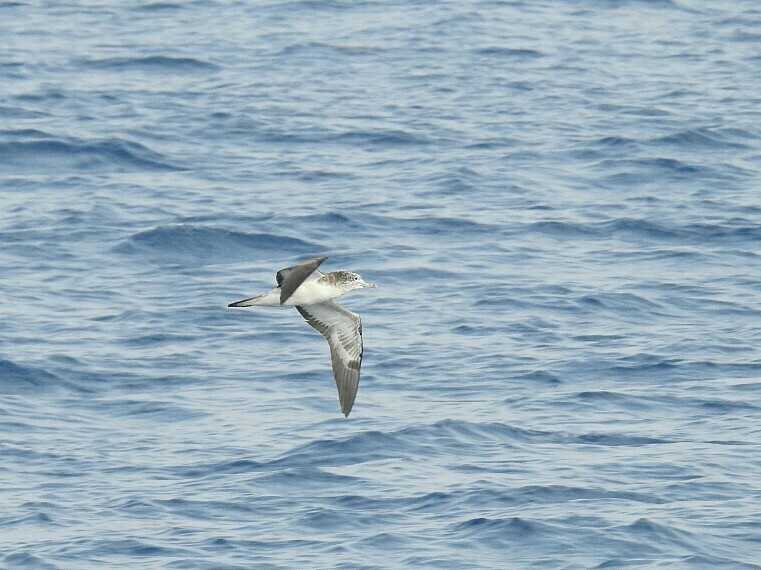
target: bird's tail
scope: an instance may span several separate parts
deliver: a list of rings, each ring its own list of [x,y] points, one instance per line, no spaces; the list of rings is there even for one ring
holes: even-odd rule
[[[269,293],[265,293],[249,298],[234,302],[229,304],[228,307],[232,308],[239,307],[247,307],[259,305],[271,304],[267,302],[267,297],[271,295]]]

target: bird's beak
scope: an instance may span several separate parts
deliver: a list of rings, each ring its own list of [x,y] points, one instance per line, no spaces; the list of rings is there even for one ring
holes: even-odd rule
[[[362,284],[364,288],[377,288],[377,286],[375,283],[371,283],[363,282],[363,284]]]

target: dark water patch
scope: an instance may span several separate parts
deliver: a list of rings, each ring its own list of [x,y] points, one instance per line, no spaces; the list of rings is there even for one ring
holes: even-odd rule
[[[326,142],[366,146],[401,147],[433,144],[425,135],[417,134],[402,130],[374,130],[372,131],[348,131],[326,137]]]
[[[38,131],[33,131],[30,137],[35,140],[17,140],[13,142],[0,142],[0,172],[13,173],[30,173],[79,171],[87,173],[101,172],[148,171],[173,171],[182,169],[162,155],[138,143],[116,138],[94,141],[88,141],[70,138],[39,138]]]
[[[706,128],[699,128],[697,129],[690,129],[667,135],[651,139],[646,143],[650,145],[659,145],[690,149],[731,149],[748,148],[747,145],[736,140],[732,140],[734,133],[729,130],[724,131]]]
[[[100,400],[96,401],[97,408],[103,412],[107,412],[116,417],[138,419],[146,421],[172,423],[195,420],[208,414],[204,412],[190,409],[172,402],[152,400],[146,401],[127,399],[118,399],[114,400]]]
[[[248,233],[218,228],[188,225],[163,226],[135,234],[117,246],[116,251],[120,253],[145,257],[162,262],[183,264],[192,262],[209,264],[261,259],[270,257],[276,253],[281,259],[284,255],[305,254],[317,254],[323,249],[316,244],[290,237],[266,233]]]
[[[705,262],[712,257],[710,254],[693,249],[681,249],[673,248],[659,247],[656,249],[637,249],[630,251],[617,251],[613,252],[609,250],[599,251],[594,254],[610,257],[615,257],[619,260],[626,258],[627,259],[645,261],[670,261],[686,263],[691,262]]]
[[[586,391],[578,393],[576,397],[583,402],[587,402],[593,405],[598,406],[602,404],[612,405],[629,410],[642,410],[656,408],[663,404],[663,400],[658,397],[650,397],[638,396],[604,390],[598,391]]]
[[[184,74],[215,71],[221,68],[217,65],[195,58],[157,55],[152,56],[134,57],[117,57],[98,59],[85,59],[80,61],[80,65],[86,68],[98,70],[127,71],[135,71],[176,74]]]
[[[269,465],[291,467],[316,465],[347,465],[408,455],[416,452],[422,452],[425,446],[401,437],[396,433],[385,433],[377,431],[369,431],[343,439],[333,440],[320,440],[312,442],[291,451],[280,458],[270,463]]]
[[[519,146],[520,141],[506,137],[495,137],[481,140],[477,142],[466,144],[465,148],[469,150],[479,151],[482,150],[496,150],[510,148]]]
[[[711,413],[717,413],[721,414],[747,412],[757,411],[761,410],[761,406],[748,402],[723,399],[714,398],[712,399],[703,399],[689,400],[700,406]]]
[[[270,474],[257,478],[256,485],[264,485],[268,488],[279,488],[285,490],[297,487],[313,489],[329,488],[344,489],[362,484],[362,479],[358,477],[334,474],[313,466],[307,465],[301,467],[280,469]]]
[[[402,550],[408,548],[411,541],[408,537],[398,534],[386,532],[381,532],[362,539],[360,542],[363,546],[368,546],[373,548],[388,549],[390,552],[398,549]]]
[[[552,386],[556,386],[562,384],[562,380],[556,375],[546,371],[540,370],[512,375],[512,378],[519,382],[533,382]]]
[[[603,137],[590,141],[590,144],[597,146],[615,149],[638,146],[638,141],[634,139],[626,137],[613,135]]]
[[[430,441],[448,439],[456,445],[464,445],[476,442],[499,442],[503,443],[536,441],[541,440],[551,440],[555,434],[551,432],[521,428],[498,422],[469,422],[462,420],[451,420],[447,419],[428,425],[405,428],[398,433],[407,439],[414,438],[423,442]]]
[[[197,340],[197,337],[188,335],[164,333],[156,333],[152,334],[136,336],[128,338],[122,341],[125,345],[136,348],[147,347],[170,344],[178,344],[185,343]]]
[[[377,526],[381,522],[378,518],[378,513],[371,513],[361,514],[353,512],[349,512],[344,509],[328,508],[320,506],[310,509],[299,516],[296,522],[297,525],[311,529],[318,532],[332,532],[344,530],[354,530],[362,528],[372,528]]]
[[[32,110],[15,106],[12,107],[0,105],[0,118],[13,119],[32,119],[43,118],[49,116],[48,113],[36,110]]]
[[[665,225],[648,220],[628,218],[618,218],[607,222],[598,223],[595,228],[601,236],[623,238],[640,238],[660,241],[677,239],[681,238],[684,239],[689,237],[681,228]]]
[[[0,528],[29,525],[40,526],[54,525],[53,520],[46,512],[38,512],[18,517],[0,518]]]
[[[700,223],[681,225],[634,218],[616,218],[607,221],[586,223],[557,221],[543,221],[530,223],[510,233],[536,232],[560,239],[608,239],[613,238],[625,241],[644,241],[660,243],[677,243],[695,245],[704,245],[707,241],[722,244],[732,243],[745,244],[761,240],[761,226],[748,224],[712,224]],[[670,251],[662,255],[691,256],[694,252]],[[640,255],[658,255],[653,252],[634,252]]]
[[[595,164],[596,168],[607,173],[614,172],[606,176],[606,180],[613,182],[631,183],[648,182],[658,178],[677,179],[694,179],[698,177],[706,178],[707,177],[714,178],[718,175],[716,170],[708,166],[688,163],[674,158],[655,157],[633,159],[629,158],[604,159]]]
[[[5,394],[18,394],[27,393],[33,391],[43,391],[64,386],[63,381],[57,376],[41,368],[27,365],[20,365],[8,360],[0,359],[0,393]]]
[[[512,517],[504,519],[496,518],[476,517],[453,525],[453,530],[456,534],[488,541],[497,541],[505,544],[513,540],[524,540],[530,536],[550,531],[551,526],[519,517]]]
[[[19,101],[37,103],[59,103],[67,100],[70,96],[62,90],[48,87],[49,88],[42,88],[40,91],[24,93],[15,96],[15,99]]]
[[[616,500],[647,504],[662,504],[667,502],[651,493],[640,493],[622,490],[615,490],[596,487],[587,487],[556,485],[529,485],[508,491],[510,496],[509,501],[521,504],[543,503],[557,503],[570,502],[579,500],[596,501],[605,500],[603,501]],[[480,498],[475,504],[480,504]],[[486,506],[485,502],[482,506]]]
[[[369,225],[388,231],[392,229],[406,233],[410,232],[427,235],[457,234],[466,235],[493,234],[500,231],[500,226],[482,223],[462,217],[446,217],[427,215],[414,218],[403,218],[392,216],[381,216],[373,214],[363,216],[363,220]]]
[[[572,336],[573,340],[577,340],[581,342],[594,343],[609,343],[618,341],[626,339],[627,337],[622,335],[610,334],[586,334],[582,335]]]
[[[652,520],[645,518],[641,518],[630,524],[621,526],[611,529],[615,533],[619,533],[641,540],[646,540],[652,544],[664,545],[669,547],[678,546],[687,549],[691,552],[700,552],[703,550],[698,541],[696,542],[693,534],[663,523],[658,523]]]
[[[632,293],[599,293],[579,296],[575,301],[580,310],[593,312],[602,311],[609,311],[614,312],[629,320],[651,319],[654,315],[661,316],[668,316],[665,308],[658,303]]]
[[[366,431],[345,438],[316,440],[293,449],[279,457],[265,462],[246,460],[176,468],[173,472],[179,476],[190,477],[217,476],[221,474],[266,471],[279,471],[266,480],[277,484],[279,479],[288,477],[286,470],[312,469],[316,467],[351,465],[386,459],[405,457],[420,457],[432,454],[437,455],[444,450],[458,449],[463,450],[475,444],[481,445],[527,443],[566,443],[620,446],[665,443],[665,440],[630,435],[610,434],[596,434],[576,435],[520,428],[496,422],[490,423],[481,423],[452,420],[443,420],[430,425],[413,426],[392,432]],[[333,484],[333,477],[320,475],[321,484]]]
[[[337,57],[363,57],[379,55],[388,49],[380,45],[371,47],[363,46],[339,45],[317,42],[308,42],[310,43],[295,44],[289,45],[282,49],[273,56],[277,58],[287,59],[291,58],[302,59],[321,58],[326,56]]]
[[[597,487],[589,487],[558,485],[526,485],[518,487],[490,488],[469,487],[465,490],[459,490],[447,492],[435,492],[408,499],[403,502],[412,510],[434,513],[475,512],[485,509],[509,508],[524,507],[530,505],[548,505],[570,503],[582,500],[587,501],[616,501],[649,504],[662,504],[666,501],[650,493],[640,493],[629,491],[608,489]]]
[[[55,139],[56,135],[42,130],[30,128],[18,128],[16,129],[0,129],[0,139],[21,140],[22,142],[28,139],[42,140]]]
[[[77,556],[81,559],[89,559],[103,557],[134,557],[139,558],[168,557],[187,556],[195,554],[192,549],[186,548],[165,546],[134,538],[115,539],[99,538],[78,540],[69,546],[68,553]]]
[[[185,559],[180,558],[166,562],[164,566],[169,569],[176,570],[291,570],[286,566],[268,563],[261,564],[248,562],[244,565],[240,565],[216,561],[205,561],[196,557]],[[213,545],[207,545],[206,549],[213,549]]]
[[[540,221],[528,224],[523,230],[530,232],[543,234],[560,238],[574,238],[599,237],[599,234],[592,225],[572,222],[554,221]]]
[[[327,231],[334,230],[339,228],[343,231],[349,230],[356,231],[360,231],[365,228],[365,224],[361,222],[361,217],[348,213],[342,213],[334,211],[330,211],[317,214],[310,214],[288,218],[288,223],[301,225],[302,224],[312,225],[323,228]]]
[[[718,377],[722,378],[735,377],[746,377],[757,373],[761,368],[761,363],[736,361],[724,362],[717,362],[709,360],[690,360],[682,358],[665,356],[643,352],[633,355],[617,358],[614,364],[606,370],[616,378],[634,378],[656,382],[662,382],[666,378],[672,380],[691,380]]]
[[[267,469],[267,464],[253,460],[243,459],[238,459],[230,461],[174,467],[171,471],[172,476],[183,478],[191,478],[195,479],[212,476],[222,476],[229,474],[247,473],[261,471]]]
[[[156,12],[173,11],[182,9],[183,7],[181,4],[168,2],[153,2],[144,4],[131,8],[136,11],[147,12]]]
[[[225,518],[231,518],[238,519],[242,517],[247,518],[252,513],[256,512],[258,505],[240,501],[196,500],[184,498],[172,498],[170,499],[156,499],[150,503],[162,510],[193,519],[210,520]]]
[[[496,329],[482,326],[473,326],[462,324],[456,326],[451,329],[452,333],[457,335],[478,337],[489,336],[493,335],[496,331]]]
[[[625,115],[647,117],[668,117],[673,114],[669,111],[650,105],[643,106],[635,105],[623,105],[616,103],[605,102],[595,105],[596,109],[608,113],[615,113]]]
[[[13,552],[5,556],[2,560],[7,564],[7,568],[26,570],[59,570],[58,566],[43,559],[22,548],[17,552]],[[1,9],[3,4],[0,4]]]
[[[297,172],[295,176],[299,180],[306,182],[312,182],[317,183],[327,181],[332,181],[339,180],[344,181],[357,179],[356,176],[347,172],[340,172],[323,169],[318,169],[306,170],[302,169]]]
[[[298,130],[284,130],[278,127],[262,127],[246,132],[263,144],[296,145],[334,145],[365,148],[370,150],[381,149],[395,149],[408,146],[424,146],[442,142],[429,139],[426,135],[400,129],[394,130],[388,129],[336,131],[332,129],[324,129],[306,128]],[[341,178],[352,178],[344,173]],[[292,173],[290,170],[279,174]]]
[[[615,447],[624,446],[637,446],[675,443],[674,441],[666,439],[632,435],[603,433],[589,433],[571,438],[578,443]]]
[[[492,46],[490,47],[480,48],[473,51],[475,55],[491,58],[500,59],[535,59],[543,57],[545,54],[537,50],[522,48],[509,48],[497,46]]]
[[[24,64],[20,62],[0,62],[0,74],[6,82],[7,81],[16,79],[21,80],[26,78],[28,74]]]

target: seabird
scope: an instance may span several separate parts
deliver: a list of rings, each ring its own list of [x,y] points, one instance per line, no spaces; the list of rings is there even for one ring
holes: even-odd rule
[[[317,269],[328,257],[319,257],[294,266],[279,270],[276,275],[277,286],[269,292],[228,304],[230,308],[261,306],[294,306],[306,321],[310,325],[326,338],[329,344],[334,376],[338,390],[341,411],[347,417],[351,411],[358,388],[363,351],[361,319],[358,315],[335,303],[335,299],[354,289],[375,288],[375,284],[365,282],[359,274],[348,271],[335,271],[322,274]]]

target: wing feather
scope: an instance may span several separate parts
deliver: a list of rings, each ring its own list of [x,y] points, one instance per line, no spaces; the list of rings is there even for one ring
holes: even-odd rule
[[[309,324],[325,337],[330,347],[332,366],[342,412],[348,416],[352,408],[358,389],[363,352],[362,328],[360,316],[331,301],[321,303],[295,306],[299,312]]]
[[[279,270],[276,275],[277,286],[281,288],[280,297],[280,304],[283,304],[298,288],[319,266],[328,257],[319,257],[297,265]]]

